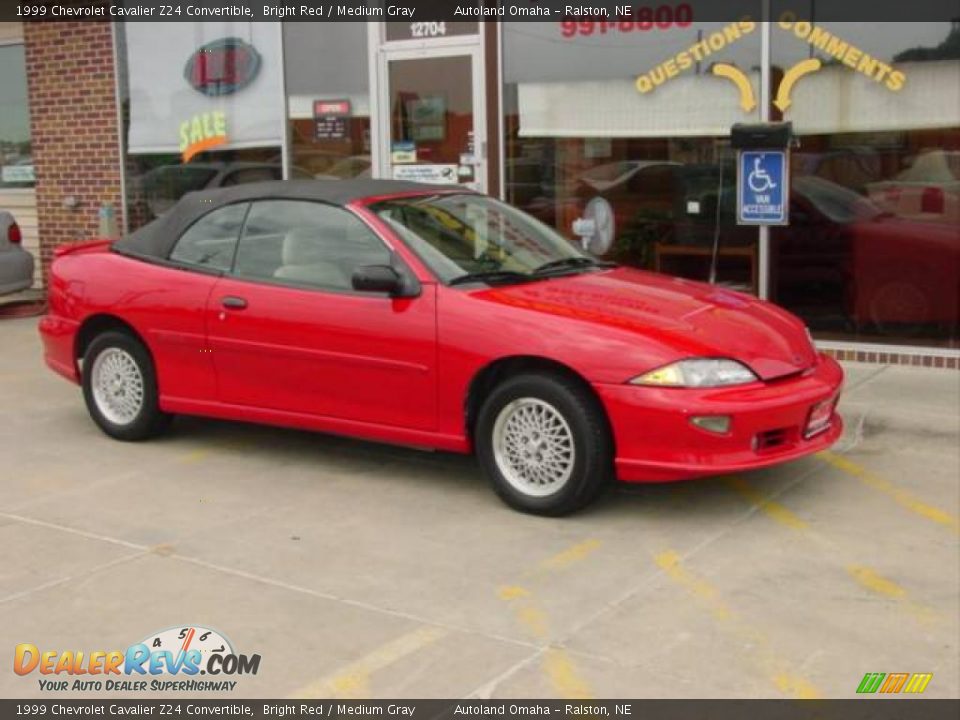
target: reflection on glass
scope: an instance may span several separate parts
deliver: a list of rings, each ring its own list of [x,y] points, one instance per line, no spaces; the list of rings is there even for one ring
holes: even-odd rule
[[[268,24],[244,24],[242,31],[230,23],[213,22],[207,23],[142,23],[117,25],[118,86],[121,106],[128,230],[134,230],[167,211],[188,192],[283,178],[281,150],[282,126],[277,108],[282,105],[279,32]]]
[[[0,46],[0,130],[0,188],[15,188],[32,187],[35,182],[31,148],[24,49],[21,43]]]
[[[770,229],[769,268],[760,268],[755,229],[736,225],[734,154],[725,141],[733,122],[758,122],[760,110],[744,111],[730,83],[719,82],[715,62],[735,67],[759,97],[756,73],[762,61],[754,32],[646,92],[636,93],[636,78],[718,28],[699,22],[646,34],[644,43],[626,44],[621,33],[560,32],[559,24],[527,23],[504,27],[506,198],[571,238],[577,218],[599,219],[602,231],[587,240],[589,250],[627,264],[705,281],[715,260],[718,282],[756,291],[761,273],[768,272],[770,298],[803,318],[817,338],[960,347],[960,22],[839,23],[805,22],[771,22],[770,119],[791,121],[799,144],[792,149],[790,225]]]
[[[285,23],[283,27],[288,123],[291,162],[295,175],[327,179],[367,178],[371,176],[370,113],[366,22],[332,23]]]
[[[872,60],[852,65],[838,61],[827,49],[799,41],[793,28],[773,25],[773,94],[784,73],[808,58],[819,60],[820,69],[805,76],[792,90],[792,104],[782,111],[774,107],[774,118],[792,121],[800,144],[793,153],[790,226],[771,230],[770,298],[803,317],[819,338],[956,347],[960,336],[960,76],[960,23],[830,23],[816,26],[844,42],[845,53],[858,52]],[[904,79],[902,83],[879,82],[865,71],[875,63]]]
[[[756,294],[760,278],[756,228],[738,226],[735,219],[733,153],[727,140],[732,123],[759,121],[760,42],[755,23],[695,22],[685,13],[663,18],[663,23],[626,22],[609,28],[598,22],[504,24],[505,197],[571,239],[579,234],[590,253],[632,266],[703,281],[713,276],[722,284]]]
[[[715,275],[721,284],[756,293],[759,280],[755,228],[737,226],[735,211],[735,173],[732,153],[720,139],[650,140],[617,139],[600,142],[591,139],[515,138],[511,144],[520,155],[507,159],[507,199],[572,238],[576,220],[599,211],[611,215],[603,218],[605,240],[587,243],[590,250],[598,256],[624,264],[700,280],[710,278],[715,240],[719,240]]]

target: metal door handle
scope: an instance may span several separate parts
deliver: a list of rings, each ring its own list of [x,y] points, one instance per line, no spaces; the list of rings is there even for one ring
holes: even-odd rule
[[[226,296],[221,299],[222,306],[225,308],[240,310],[247,308],[247,301],[242,298],[234,296]]]

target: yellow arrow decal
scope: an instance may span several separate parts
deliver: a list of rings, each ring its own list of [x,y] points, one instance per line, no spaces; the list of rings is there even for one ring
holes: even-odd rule
[[[713,65],[712,72],[715,76],[722,77],[731,80],[738,88],[740,92],[740,105],[744,112],[749,112],[756,107],[756,103],[754,91],[749,79],[746,74],[736,67],[732,65],[724,63],[718,63]]]
[[[821,68],[822,64],[820,60],[816,58],[811,58],[799,62],[790,68],[785,72],[778,89],[776,98],[774,104],[781,112],[785,112],[792,104],[791,93],[796,82],[803,76],[817,71]]]

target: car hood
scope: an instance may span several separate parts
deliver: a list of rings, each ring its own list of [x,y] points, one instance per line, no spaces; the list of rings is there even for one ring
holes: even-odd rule
[[[553,278],[545,281],[491,288],[477,293],[477,297],[487,301],[524,308],[531,311],[588,322],[596,326],[636,334],[646,341],[669,347],[678,357],[728,357],[743,362],[765,381],[802,371],[816,364],[816,352],[801,321],[778,307],[744,294],[709,285],[626,268]]]

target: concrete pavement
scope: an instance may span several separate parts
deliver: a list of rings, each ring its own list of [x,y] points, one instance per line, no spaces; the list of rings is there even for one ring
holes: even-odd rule
[[[664,486],[622,486],[580,515],[559,520],[522,516],[499,503],[470,458],[383,446],[310,433],[180,417],[169,435],[146,444],[123,444],[104,437],[87,417],[79,390],[43,367],[34,319],[0,321],[0,654],[0,697],[41,697],[38,672],[21,678],[10,669],[15,645],[30,642],[43,649],[96,651],[125,648],[167,627],[203,626],[220,630],[240,653],[261,655],[259,673],[235,678],[234,697],[852,697],[866,672],[933,672],[924,696],[957,697],[960,692],[960,512],[960,375],[949,371],[850,365],[842,407],[848,431],[833,452],[763,472]]]

